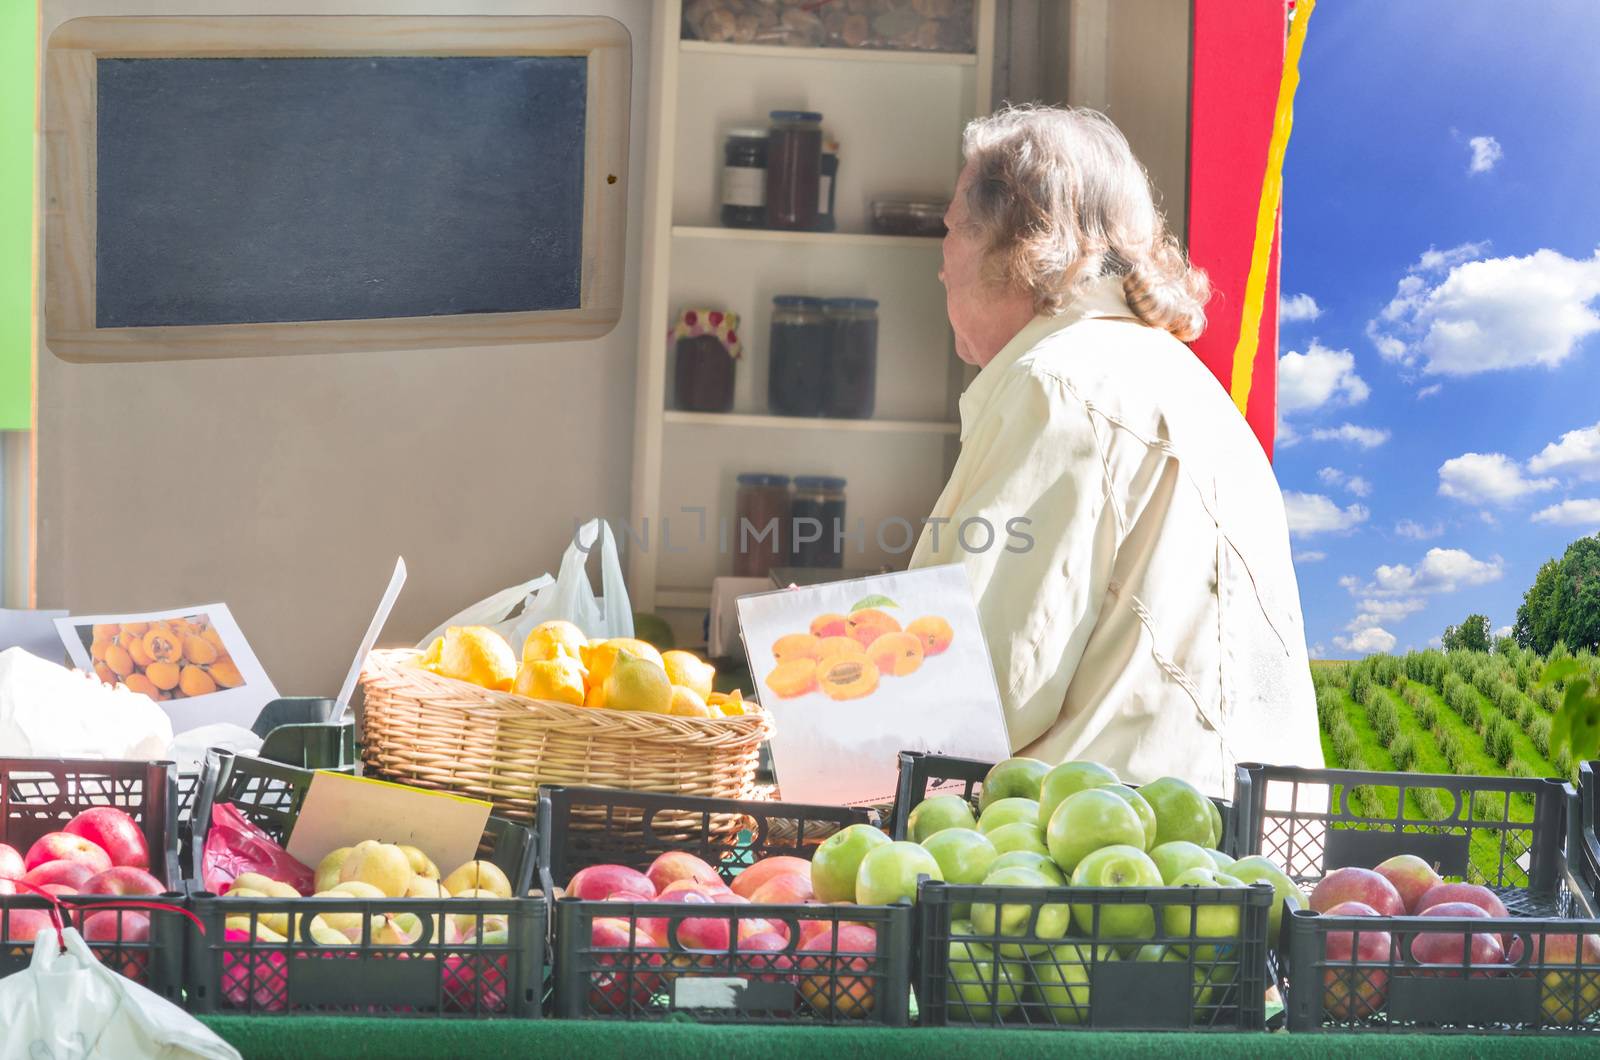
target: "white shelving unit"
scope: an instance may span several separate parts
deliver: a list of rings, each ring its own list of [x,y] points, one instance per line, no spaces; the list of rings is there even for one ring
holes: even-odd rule
[[[655,4],[650,73],[636,426],[628,579],[635,608],[657,611],[673,623],[680,644],[698,644],[712,577],[731,573],[732,556],[719,552],[717,523],[734,519],[735,475],[746,470],[846,477],[848,520],[888,530],[847,545],[846,566],[902,565],[910,556],[892,519],[915,523],[932,509],[954,457],[959,391],[968,375],[955,357],[938,276],[940,239],[870,234],[869,203],[876,196],[903,194],[948,198],[960,168],[959,136],[967,120],[990,109],[995,15],[993,0],[977,0],[974,54],[741,45],[682,40],[680,0]],[[768,415],[766,404],[768,315],[774,294],[876,297],[880,322],[875,419],[806,419]],[[723,130],[732,125],[759,123],[774,109],[820,110],[824,127],[842,145],[835,194],[836,232],[787,232],[722,228],[718,222]],[[720,307],[740,314],[744,355],[737,370],[733,413],[685,413],[672,408],[672,348],[666,337],[670,321],[686,306]]]

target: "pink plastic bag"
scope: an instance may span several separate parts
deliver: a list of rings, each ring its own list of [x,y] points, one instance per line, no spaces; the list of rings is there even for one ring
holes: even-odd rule
[[[202,856],[201,879],[206,890],[214,894],[225,894],[239,875],[254,872],[293,886],[304,896],[311,895],[314,884],[314,871],[290,855],[266,833],[247,819],[230,802],[213,805],[211,826],[206,837]]]

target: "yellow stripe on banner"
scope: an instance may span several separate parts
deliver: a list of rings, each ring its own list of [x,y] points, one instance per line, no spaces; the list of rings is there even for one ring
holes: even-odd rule
[[[1232,362],[1231,395],[1241,414],[1247,410],[1259,337],[1269,262],[1275,231],[1275,222],[1282,191],[1282,167],[1293,119],[1293,98],[1299,82],[1298,67],[1309,19],[1316,0],[1298,0],[1291,24],[1259,205],[1250,270],[1248,276],[1239,335]]]

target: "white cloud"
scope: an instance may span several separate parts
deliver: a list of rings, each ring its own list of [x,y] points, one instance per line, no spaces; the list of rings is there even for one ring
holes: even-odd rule
[[[1436,635],[1427,642],[1429,647],[1436,649],[1441,649],[1443,646],[1442,636]]]
[[[1532,479],[1525,476],[1520,466],[1502,453],[1467,453],[1445,461],[1438,470],[1440,495],[1471,503],[1490,503],[1505,506],[1529,494],[1553,488],[1557,483],[1551,478]]]
[[[1318,477],[1325,485],[1342,487],[1352,494],[1358,497],[1367,497],[1371,492],[1371,484],[1361,476],[1349,475],[1339,469],[1331,467],[1324,467],[1318,471]]]
[[[1394,648],[1397,638],[1391,633],[1379,626],[1372,626],[1353,631],[1350,637],[1334,637],[1334,643],[1342,649],[1363,654],[1384,653]]]
[[[1310,658],[1315,659],[1322,659],[1326,657],[1326,649],[1324,645],[1319,642],[1309,647],[1308,652]]]
[[[1491,245],[1489,240],[1459,244],[1454,247],[1441,250],[1431,247],[1421,255],[1417,263],[1409,268],[1409,272],[1434,272],[1449,268],[1480,257]]]
[[[1349,350],[1334,350],[1323,346],[1314,339],[1305,353],[1291,351],[1281,356],[1278,365],[1278,407],[1285,413],[1314,409],[1329,405],[1353,405],[1363,401],[1370,395],[1370,388],[1355,370],[1355,358]]]
[[[1600,294],[1600,250],[1588,259],[1574,259],[1546,248],[1526,256],[1457,261],[1466,250],[1481,250],[1482,244],[1467,244],[1447,251],[1429,251],[1412,271],[1400,280],[1395,295],[1379,315],[1389,328],[1370,321],[1366,332],[1385,357],[1409,366],[1420,361],[1425,374],[1463,376],[1526,366],[1556,366],[1569,358],[1582,340],[1600,328],[1600,317],[1590,305]],[[1431,286],[1427,274],[1449,266],[1448,274]]]
[[[1509,625],[1498,627],[1494,632],[1494,636],[1497,638],[1511,636],[1513,633],[1513,627]]]
[[[1326,559],[1326,552],[1315,550],[1305,550],[1293,552],[1293,562],[1300,564],[1306,564],[1320,562]]]
[[[1397,596],[1409,594],[1430,594],[1454,592],[1461,588],[1485,584],[1499,580],[1504,575],[1503,562],[1498,555],[1486,561],[1477,559],[1464,550],[1435,548],[1429,550],[1415,567],[1403,564],[1381,565],[1374,570],[1374,582],[1367,591],[1380,596]]]
[[[1345,575],[1338,578],[1338,584],[1352,593],[1359,592],[1361,585],[1361,580],[1357,577],[1353,575]]]
[[[1548,444],[1528,462],[1529,470],[1535,473],[1553,472],[1571,474],[1583,480],[1600,480],[1600,422],[1593,426],[1565,432],[1559,441]]]
[[[1288,323],[1316,320],[1322,314],[1322,310],[1310,294],[1301,293],[1286,297],[1279,295],[1279,322]]]
[[[1600,499],[1570,499],[1535,512],[1531,518],[1535,522],[1543,522],[1561,526],[1583,526],[1600,528]]]
[[[1469,141],[1471,156],[1468,172],[1474,174],[1490,171],[1503,156],[1503,148],[1493,136],[1474,136]]]
[[[1364,449],[1376,448],[1388,441],[1391,435],[1389,429],[1368,427],[1347,423],[1334,428],[1320,428],[1312,430],[1307,437],[1315,441],[1336,441],[1354,445]]]
[[[1435,383],[1418,390],[1416,396],[1419,400],[1428,398],[1436,395],[1441,392],[1443,388],[1442,384]]]
[[[1360,626],[1399,621],[1426,608],[1426,601],[1416,597],[1406,597],[1386,598],[1370,597],[1364,599],[1358,604],[1356,617],[1350,625],[1351,630]]]
[[[1417,540],[1429,540],[1443,534],[1443,525],[1437,522],[1430,527],[1426,527],[1410,519],[1402,519],[1395,526],[1394,532],[1399,536]]]
[[[1325,495],[1286,491],[1283,495],[1291,535],[1306,536],[1331,532],[1347,532],[1368,519],[1370,513],[1367,508],[1359,504],[1353,504],[1343,509]]]

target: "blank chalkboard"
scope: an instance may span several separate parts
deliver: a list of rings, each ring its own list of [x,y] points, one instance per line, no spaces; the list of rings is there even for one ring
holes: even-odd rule
[[[582,55],[292,58],[97,58],[96,69],[95,327],[112,328],[355,320],[576,309],[582,295],[586,74]]]

